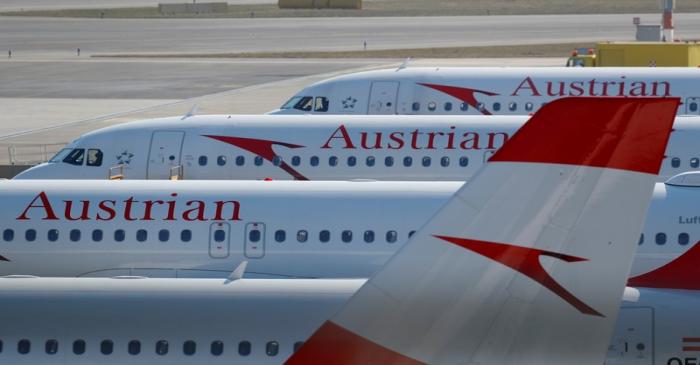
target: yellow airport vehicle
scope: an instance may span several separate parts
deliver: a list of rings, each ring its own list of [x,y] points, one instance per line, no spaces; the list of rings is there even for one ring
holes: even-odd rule
[[[566,65],[570,67],[700,67],[700,43],[694,42],[606,42],[597,44],[595,49],[576,49],[569,58]]]

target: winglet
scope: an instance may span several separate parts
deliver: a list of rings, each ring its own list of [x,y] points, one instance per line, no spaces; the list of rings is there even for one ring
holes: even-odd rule
[[[244,260],[237,266],[227,278],[224,283],[225,284],[241,279],[244,275],[247,267],[248,261]]]

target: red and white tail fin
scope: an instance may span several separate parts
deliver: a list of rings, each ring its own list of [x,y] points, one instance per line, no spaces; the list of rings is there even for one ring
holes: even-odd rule
[[[556,100],[542,108],[419,232],[327,322],[285,363],[292,364],[477,364],[485,365],[602,364],[637,244],[679,101],[675,99],[572,98]]]

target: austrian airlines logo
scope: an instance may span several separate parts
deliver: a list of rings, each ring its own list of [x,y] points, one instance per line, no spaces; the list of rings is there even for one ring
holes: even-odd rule
[[[515,270],[537,282],[557,295],[582,313],[589,315],[604,317],[603,315],[573,295],[551,277],[542,266],[539,260],[541,256],[549,256],[567,262],[576,262],[587,261],[587,259],[577,257],[553,252],[505,244],[445,236],[436,235],[435,237],[472,251],[490,259],[498,262]]]
[[[272,147],[276,145],[294,149],[297,148],[304,148],[305,146],[281,142],[267,140],[248,138],[226,136],[204,135],[206,137],[226,143],[227,143],[255,154],[274,164],[274,159],[276,155]],[[293,176],[297,180],[310,180],[290,166],[285,161],[280,161],[278,166],[283,170]]]
[[[444,93],[454,97],[466,103],[472,107],[478,110],[485,115],[491,115],[492,113],[487,110],[484,106],[477,101],[475,94],[478,93],[484,94],[488,96],[496,96],[500,94],[487,91],[469,88],[433,84],[425,83],[420,83],[418,84]]]

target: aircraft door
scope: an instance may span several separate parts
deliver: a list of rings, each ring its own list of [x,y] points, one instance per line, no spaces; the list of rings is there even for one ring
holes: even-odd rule
[[[213,258],[226,258],[229,256],[230,246],[230,224],[223,222],[212,223],[210,227],[209,240],[209,255]]]
[[[700,97],[688,97],[686,100],[685,104],[686,110],[686,114],[693,115],[700,115]]]
[[[623,307],[620,311],[613,336],[606,356],[605,365],[624,365],[628,364],[641,365],[653,365],[653,309],[649,307]]]
[[[155,131],[152,136],[148,159],[147,174],[147,179],[166,179],[170,178],[170,169],[175,166],[179,166],[183,141],[185,132],[177,131]]]
[[[383,82],[373,82],[371,86],[370,96],[368,110],[368,114],[382,114],[387,115],[396,114],[396,107],[398,95],[399,82]]]
[[[245,257],[252,259],[262,258],[265,254],[265,227],[264,223],[256,222],[251,222],[246,225],[244,251]]]

